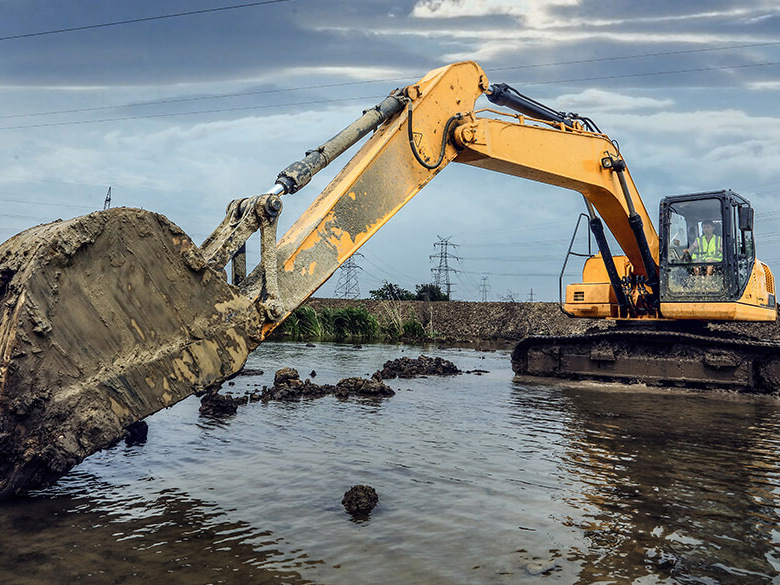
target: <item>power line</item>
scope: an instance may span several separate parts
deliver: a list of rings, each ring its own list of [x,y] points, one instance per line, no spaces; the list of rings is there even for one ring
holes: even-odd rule
[[[390,81],[409,80],[405,77],[386,80],[364,81],[358,81],[322,84],[287,88],[270,89],[242,92],[233,92],[203,96],[197,96],[177,98],[167,98],[134,103],[127,103],[74,109],[4,115],[0,115],[0,119],[10,119],[30,117],[45,116],[103,111],[124,108],[132,108],[193,102],[240,97],[244,97],[277,93],[285,93],[317,89],[325,89]]]
[[[725,46],[704,48],[673,51],[669,51],[630,55],[565,61],[553,62],[541,64],[533,64],[521,65],[499,68],[494,68],[485,71],[500,71],[526,69],[566,65],[595,63],[642,58],[666,56],[672,56],[708,52],[724,51],[745,48],[750,48],[780,45],[780,41],[768,41],[764,42]]]
[[[381,95],[370,96],[297,102],[282,104],[260,105],[185,112],[177,112],[136,116],[130,116],[93,120],[83,120],[0,127],[0,130],[13,130],[100,123],[159,118],[190,115],[196,115],[264,109],[282,108],[317,104],[381,99]],[[766,62],[768,63],[736,65],[679,70],[599,76],[584,78],[562,79],[549,81],[523,82],[523,85],[538,85],[574,83],[584,81],[607,80],[612,79],[666,75],[757,67],[780,65],[780,62]]]
[[[58,203],[38,202],[34,201],[0,198],[0,202],[18,203],[28,205],[37,205],[49,207],[64,207],[68,208],[89,209],[94,209],[94,206],[79,205]]]
[[[191,11],[146,17],[88,25],[13,35],[0,37],[0,41],[4,41],[66,33],[139,23],[197,15],[240,9],[259,6],[275,4],[293,1],[294,0],[266,0],[255,2]]]
[[[203,110],[191,112],[177,112],[137,116],[131,116],[94,120],[83,120],[63,122],[57,122],[14,126],[0,127],[0,130],[12,130],[64,126],[135,120],[160,118],[191,115],[218,113],[264,109],[283,108],[288,107],[308,105],[316,103],[328,103],[373,100],[381,98],[381,96],[372,96],[368,97],[356,97],[311,101],[282,104],[263,105],[216,109],[210,110]]]
[[[407,81],[416,75],[410,76],[313,85],[288,88],[260,90],[248,92],[237,92],[182,98],[167,98],[132,104],[117,104],[106,106],[3,115],[0,119],[7,119],[103,111],[122,108],[172,104],[268,94],[319,89],[328,89],[358,85]],[[779,41],[686,50],[661,52],[623,56],[565,61],[485,69],[487,73],[495,72],[548,67],[573,64],[584,64],[653,57],[730,50],[745,48],[780,45]],[[550,84],[638,76],[673,74],[717,70],[724,70],[742,67],[752,67],[774,65],[777,61],[759,64],[751,64],[680,70],[665,72],[655,72],[614,76],[535,82],[524,82],[524,85]]]
[[[736,65],[676,70],[653,72],[622,74],[581,78],[577,78],[560,80],[528,82],[523,82],[523,85],[538,85],[572,83],[587,81],[616,79],[638,77],[642,77],[662,75],[670,75],[687,73],[702,72],[759,67],[772,66],[780,64],[780,62],[768,62],[764,63],[760,63]]]

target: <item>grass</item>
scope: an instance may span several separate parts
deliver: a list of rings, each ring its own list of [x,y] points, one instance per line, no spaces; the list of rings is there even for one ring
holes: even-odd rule
[[[375,341],[419,341],[428,337],[424,326],[411,309],[405,320],[400,313],[400,307],[389,306],[383,308],[384,315],[378,316],[368,312],[365,307],[323,308],[318,312],[310,306],[300,307],[287,317],[274,334],[275,338],[302,341],[370,342]]]

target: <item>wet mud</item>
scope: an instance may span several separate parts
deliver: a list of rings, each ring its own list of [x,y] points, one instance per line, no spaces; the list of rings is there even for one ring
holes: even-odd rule
[[[395,391],[376,377],[369,379],[358,377],[345,378],[334,384],[316,384],[309,379],[301,380],[297,369],[286,367],[276,371],[273,386],[263,386],[261,391],[248,392],[240,396],[235,396],[229,393],[221,394],[216,391],[207,393],[201,398],[200,415],[217,419],[229,417],[237,413],[239,407],[254,402],[261,401],[265,403],[272,401],[293,402],[310,399],[316,399],[331,395],[341,399],[356,397],[361,398],[387,398],[395,395]]]
[[[340,380],[336,385],[326,384],[316,384],[309,379],[301,380],[297,370],[289,367],[276,371],[273,387],[264,387],[261,396],[262,402],[275,401],[299,401],[303,399],[318,398],[331,395],[344,399],[352,397],[373,398],[383,398],[395,395],[394,391],[380,380],[374,378],[368,379],[357,377],[351,377]]]
[[[88,456],[121,440],[133,423],[187,397],[220,385],[237,372],[260,341],[261,318],[249,301],[206,264],[197,247],[182,230],[161,215],[138,209],[118,208],[31,228],[0,244],[0,500],[24,490],[49,485]]]
[[[366,485],[354,485],[345,493],[341,503],[345,509],[351,516],[353,520],[363,520],[368,519],[369,514],[376,506],[379,500],[377,492],[372,486]]]
[[[312,370],[309,377],[302,381],[298,371],[291,367],[284,367],[275,372],[273,386],[263,386],[261,391],[252,391],[240,396],[234,396],[230,392],[222,394],[215,390],[207,393],[201,398],[200,415],[216,419],[229,417],[237,413],[239,407],[257,401],[266,403],[271,401],[290,402],[334,396],[340,399],[357,398],[387,398],[395,395],[395,391],[383,382],[383,380],[431,376],[452,376],[466,373],[480,375],[488,370],[471,370],[463,373],[453,362],[441,358],[422,355],[417,358],[404,357],[388,361],[369,378],[355,377],[344,378],[335,384],[317,384],[311,380],[316,376],[316,371]],[[238,375],[262,375],[262,370],[241,371]]]
[[[463,373],[453,362],[439,357],[430,357],[422,355],[418,358],[412,358],[404,357],[386,362],[381,369],[374,375],[384,380],[396,378],[410,378],[422,376],[448,376],[457,375]]]

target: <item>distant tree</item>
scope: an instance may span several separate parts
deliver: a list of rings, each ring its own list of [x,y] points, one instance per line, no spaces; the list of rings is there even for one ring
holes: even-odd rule
[[[449,297],[441,290],[440,286],[430,283],[432,284],[422,284],[416,285],[416,294],[415,296],[416,300],[427,301],[450,301]]]
[[[415,294],[408,290],[402,288],[398,285],[384,280],[384,284],[378,289],[368,291],[372,300],[415,300]]]

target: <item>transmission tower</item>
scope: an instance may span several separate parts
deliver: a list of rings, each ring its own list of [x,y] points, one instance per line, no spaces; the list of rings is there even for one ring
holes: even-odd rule
[[[358,271],[363,269],[355,263],[355,256],[364,256],[359,253],[355,253],[340,267],[339,278],[336,285],[335,294],[336,298],[352,299],[359,298],[360,294]]]
[[[438,266],[431,269],[434,277],[433,284],[439,287],[446,295],[449,300],[451,300],[451,294],[452,286],[450,278],[450,273],[457,273],[457,270],[449,266],[449,260],[454,259],[459,260],[460,258],[450,253],[449,248],[456,248],[459,246],[450,242],[451,237],[443,238],[437,235],[438,242],[434,243],[434,248],[438,249],[438,253],[430,256],[430,259],[438,258]]]
[[[109,186],[106,197],[104,203],[104,208],[102,209],[106,210],[110,208],[111,204],[111,186]]]
[[[488,276],[481,277],[480,287],[482,302],[487,302],[488,298],[488,294],[490,291],[490,286]]]

